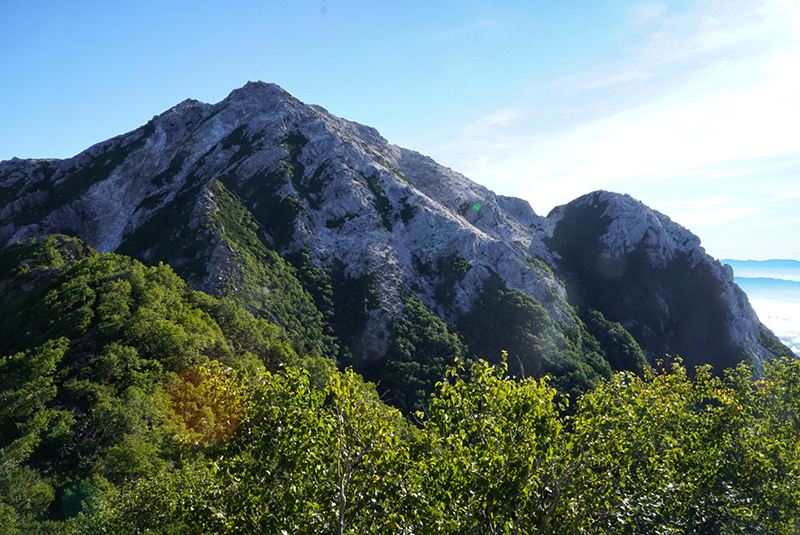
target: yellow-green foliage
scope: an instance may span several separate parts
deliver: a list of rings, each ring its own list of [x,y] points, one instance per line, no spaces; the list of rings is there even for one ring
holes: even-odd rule
[[[185,370],[166,387],[167,404],[166,429],[182,442],[195,445],[204,445],[213,444],[233,436],[241,418],[242,401],[235,370],[221,366],[215,360],[205,366],[191,367]]]
[[[312,385],[307,372],[291,368],[277,374],[262,373],[240,386],[244,409],[237,435],[215,450],[212,460],[174,471],[174,480],[161,475],[143,480],[131,488],[106,492],[98,499],[95,510],[80,521],[107,529],[125,515],[131,534],[181,525],[184,532],[221,533],[514,533],[518,534],[721,533],[794,533],[800,514],[800,500],[794,480],[800,469],[800,433],[795,421],[800,402],[800,361],[784,360],[768,364],[765,379],[755,380],[744,364],[721,378],[702,367],[690,375],[678,362],[643,375],[619,372],[578,401],[567,416],[565,401],[546,380],[515,380],[505,375],[505,365],[455,364],[438,385],[425,412],[416,414],[418,428],[411,427],[352,372],[334,373],[319,388]],[[178,493],[175,482],[185,482],[187,492]]]

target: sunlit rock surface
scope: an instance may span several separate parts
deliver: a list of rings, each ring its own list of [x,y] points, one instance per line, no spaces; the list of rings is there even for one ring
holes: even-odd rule
[[[524,200],[501,196],[420,154],[388,143],[375,129],[333,116],[322,107],[303,104],[276,85],[259,82],[246,84],[215,105],[187,99],[138,129],[98,144],[66,160],[12,160],[0,163],[0,245],[56,232],[79,236],[97,250],[126,253],[150,262],[165,261],[197,288],[219,295],[241,291],[243,277],[241,243],[229,238],[231,231],[220,214],[234,204],[264,245],[282,255],[306,251],[314,265],[324,268],[342,264],[348,277],[375,275],[380,306],[372,311],[363,340],[364,355],[380,355],[385,351],[387,326],[392,317],[402,313],[404,296],[411,290],[429,307],[448,321],[469,310],[492,271],[509,286],[540,300],[552,317],[567,324],[574,321],[569,307],[587,302],[631,331],[651,358],[684,349],[676,316],[692,309],[680,290],[680,270],[721,304],[703,308],[714,333],[728,332],[734,346],[757,361],[770,356],[757,340],[760,323],[744,295],[720,264],[705,254],[696,235],[629,196],[606,192],[588,194],[542,218]],[[469,262],[471,269],[455,283],[446,303],[437,297],[437,266],[453,257]],[[624,300],[646,291],[645,307],[627,306],[613,296],[614,292]],[[607,285],[615,291],[596,290]]]

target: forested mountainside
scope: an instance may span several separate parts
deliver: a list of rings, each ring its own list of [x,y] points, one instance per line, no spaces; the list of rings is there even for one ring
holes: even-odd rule
[[[136,130],[101,143],[68,160],[13,160],[0,163],[0,376],[0,524],[10,533],[130,533],[373,532],[599,533],[638,532],[645,526],[713,533],[721,529],[788,530],[797,511],[794,361],[790,353],[758,319],[727,267],[707,256],[694,234],[628,196],[603,191],[588,194],[542,217],[523,200],[499,196],[423,156],[387,143],[374,129],[337,118],[318,106],[305,105],[272,84],[250,83],[216,105],[187,100]]]
[[[0,532],[8,534],[336,533],[794,533],[800,517],[796,480],[800,467],[798,359],[775,359],[764,363],[763,375],[743,364],[718,377],[707,367],[688,371],[678,361],[614,374],[580,397],[565,396],[550,379],[508,377],[504,359],[496,366],[462,357],[468,350],[417,300],[405,305],[424,320],[397,328],[409,339],[437,340],[458,354],[420,410],[405,415],[382,401],[375,388],[350,370],[338,371],[329,358],[311,356],[297,340],[229,299],[218,299],[190,289],[167,265],[147,266],[126,256],[96,252],[74,237],[53,236],[0,250],[0,335],[10,353],[0,358]]]

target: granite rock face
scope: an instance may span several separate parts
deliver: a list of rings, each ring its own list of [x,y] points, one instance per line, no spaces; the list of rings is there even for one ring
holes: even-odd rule
[[[671,356],[680,356],[690,365],[712,364],[719,368],[735,365],[747,353],[757,365],[772,356],[760,343],[760,331],[766,329],[760,322],[742,290],[733,281],[732,270],[706,254],[698,237],[669,218],[627,195],[600,191],[585,195],[566,205],[554,209],[548,216],[553,225],[548,243],[555,253],[560,271],[572,295],[600,311],[609,319],[620,323],[639,341],[650,360]]]
[[[652,359],[667,351],[686,351],[674,316],[692,311],[691,305],[669,295],[681,293],[674,271],[700,272],[698,283],[723,303],[708,313],[732,341],[732,352],[759,361],[770,356],[757,340],[761,325],[746,298],[719,264],[707,255],[694,234],[628,196],[598,191],[552,211],[548,217],[537,215],[525,201],[496,194],[423,155],[388,143],[375,129],[336,117],[321,107],[303,104],[274,84],[250,82],[215,105],[187,99],[136,130],[98,144],[67,160],[12,160],[0,163],[0,246],[50,233],[74,234],[99,251],[126,253],[149,262],[165,261],[197,288],[220,296],[253,290],[246,283],[245,236],[255,236],[257,246],[285,256],[306,254],[311,264],[323,270],[341,269],[345,278],[373,278],[380,306],[372,308],[360,346],[365,357],[385,354],[390,319],[402,313],[404,296],[412,292],[439,316],[451,322],[471,309],[488,277],[494,273],[509,287],[539,300],[553,319],[568,326],[576,320],[571,306],[584,301],[630,330]],[[628,282],[637,291],[651,291],[645,309],[624,307],[595,285],[610,285],[618,292]],[[442,299],[443,266],[455,259],[470,263],[466,274],[448,283],[447,299]],[[659,284],[644,284],[654,276]]]

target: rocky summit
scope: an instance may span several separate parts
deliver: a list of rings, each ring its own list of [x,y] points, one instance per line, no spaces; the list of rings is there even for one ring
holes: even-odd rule
[[[321,107],[300,102],[273,83],[251,82],[214,105],[187,99],[133,131],[97,144],[68,160],[11,160],[0,163],[0,246],[53,234],[76,236],[98,251],[128,255],[150,264],[167,263],[196,290],[235,299],[292,334],[303,335],[309,351],[328,352],[368,365],[392,354],[400,320],[408,317],[409,306],[423,307],[464,340],[474,355],[496,361],[503,349],[520,371],[631,369],[634,365],[618,342],[639,347],[650,362],[679,355],[689,365],[712,364],[718,370],[746,359],[757,364],[774,356],[777,340],[761,323],[727,268],[706,254],[696,235],[627,195],[595,191],[541,217],[524,200],[499,195],[419,153],[390,144],[375,129],[336,117]]]

